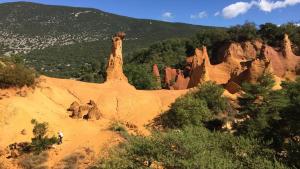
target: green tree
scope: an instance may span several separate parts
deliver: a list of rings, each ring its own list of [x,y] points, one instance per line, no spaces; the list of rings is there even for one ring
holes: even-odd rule
[[[227,99],[223,95],[224,89],[212,82],[207,82],[199,85],[198,90],[180,98],[175,101],[171,106],[170,110],[161,116],[161,121],[163,126],[173,128],[182,128],[189,125],[196,126],[201,126],[205,125],[213,120],[217,120],[217,115],[220,113],[226,112],[230,115],[230,105]],[[218,123],[222,124],[222,121]],[[216,127],[215,125],[211,127]]]
[[[217,54],[220,47],[221,46],[229,39],[229,35],[225,29],[211,29],[207,30],[204,30],[200,31],[192,38],[186,42],[185,46],[186,50],[186,54],[187,56],[191,56],[194,55],[194,52],[196,48],[201,48],[202,46],[206,46],[208,51],[209,56],[210,56],[212,61],[215,62],[217,61]]]
[[[258,38],[256,26],[255,24],[250,22],[246,22],[245,24],[241,25],[237,25],[230,28],[229,27],[228,33],[230,37],[230,40],[237,42],[241,42],[245,41],[254,40]]]
[[[260,24],[260,28],[258,32],[258,33],[264,42],[265,42],[269,45],[278,47],[280,46],[282,42],[283,36],[282,30],[277,25],[270,23],[266,23],[261,25]]]
[[[194,97],[192,93],[188,95],[180,98],[176,100],[176,102],[171,105],[171,109],[166,113],[161,116],[162,123],[164,127],[177,128],[182,128],[185,126],[193,125],[197,126],[201,126],[202,125],[206,122],[212,119],[213,119],[213,115],[211,111],[209,110],[205,101],[206,100],[201,100]]]
[[[156,77],[155,78],[152,72],[151,67],[149,64],[143,64],[139,65],[133,64],[126,64],[124,68],[124,72],[128,79],[129,83],[136,87],[138,89],[159,89],[161,88],[160,83]]]
[[[50,139],[47,135],[48,129],[48,123],[45,122],[41,123],[40,123],[34,119],[32,119],[31,123],[34,125],[33,132],[34,137],[32,139],[31,146],[33,151],[37,153],[39,153],[43,151],[48,149],[51,145],[55,144],[59,141],[58,140],[55,136],[50,137]]]
[[[281,119],[280,115],[280,111],[287,105],[287,101],[281,92],[282,91],[273,91],[272,89],[275,83],[271,74],[266,74],[261,76],[256,84],[245,83],[242,86],[244,93],[239,99],[239,103],[241,107],[240,110],[240,114],[249,119],[244,121],[239,128],[239,132],[245,135],[252,137],[264,137],[268,131],[272,129],[272,124],[273,122]]]

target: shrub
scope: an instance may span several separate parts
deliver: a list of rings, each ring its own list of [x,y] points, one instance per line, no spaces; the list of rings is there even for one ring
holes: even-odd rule
[[[160,84],[154,76],[152,72],[151,66],[147,64],[138,65],[132,64],[128,64],[124,66],[124,71],[128,79],[129,83],[136,87],[138,89],[157,89],[161,88]]]
[[[244,121],[239,127],[239,132],[244,135],[247,135],[251,137],[257,137],[266,135],[266,131],[270,130],[274,122],[280,119],[280,115],[279,113],[287,104],[287,100],[281,91],[273,91],[272,88],[274,86],[274,82],[273,78],[271,74],[265,74],[259,78],[257,84],[252,84],[246,83],[242,85],[244,93],[239,99],[239,103],[241,107],[240,112],[241,115],[250,117],[250,119]]]
[[[126,132],[126,129],[122,123],[115,121],[111,123],[109,129],[109,130],[119,132]]]
[[[33,132],[34,137],[32,139],[31,146],[33,151],[37,153],[39,153],[43,151],[48,149],[51,145],[58,143],[58,138],[54,136],[50,137],[50,139],[47,135],[48,129],[48,123],[45,122],[41,123],[38,122],[34,119],[30,122],[34,125]]]
[[[192,125],[203,125],[203,123],[213,118],[213,114],[211,112],[208,108],[206,103],[205,100],[202,100],[195,98],[193,94],[188,95],[180,98],[176,100],[176,102],[171,105],[171,109],[167,112],[161,116],[161,118],[162,122],[165,127],[176,128],[181,128],[185,126]]]
[[[198,99],[205,100],[209,109],[215,114],[222,112],[226,112],[230,111],[230,105],[227,99],[223,96],[224,90],[221,86],[218,85],[213,82],[205,82],[198,87],[199,90],[196,94],[195,92],[195,97]]]
[[[257,141],[240,137],[235,137],[229,134],[215,132],[211,132],[202,127],[189,127],[182,130],[183,131],[172,130],[166,133],[155,133],[150,137],[132,136],[127,142],[122,144],[111,152],[111,156],[105,159],[101,159],[95,168],[114,168],[118,169],[125,168],[146,168],[155,164],[164,168],[170,168],[174,169],[189,168],[247,168],[251,169],[262,168],[284,168],[285,166],[276,161],[273,160],[274,152],[260,146]]]
[[[34,70],[26,68],[24,65],[18,63],[16,64],[11,63],[7,62],[3,62],[5,63],[5,66],[0,66],[0,88],[18,87],[29,86],[33,86],[35,83],[35,79],[37,75]]]
[[[201,125],[215,119],[217,114],[230,111],[230,105],[227,99],[222,96],[224,89],[217,85],[211,82],[207,82],[200,85],[197,92],[191,93],[176,100],[171,106],[170,110],[163,114],[160,119],[163,126],[173,128],[181,128],[185,126],[192,125],[200,126]]]
[[[48,158],[48,154],[45,152],[38,154],[27,154],[23,156],[20,158],[18,163],[23,167],[21,168],[28,169],[46,169],[48,168],[46,164],[45,163],[47,162]]]

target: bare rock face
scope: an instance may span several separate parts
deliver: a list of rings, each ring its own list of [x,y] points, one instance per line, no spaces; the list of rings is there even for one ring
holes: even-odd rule
[[[160,74],[157,64],[154,64],[152,70],[152,72],[154,76],[155,77],[157,82],[159,85],[160,87],[161,85],[161,81]]]
[[[170,89],[175,90],[180,90],[187,89],[188,87],[189,82],[190,78],[189,77],[185,77],[182,71],[179,71],[176,77],[176,79],[175,83],[171,86],[170,85]]]
[[[198,48],[195,49],[194,55],[186,58],[186,65],[183,71],[170,68],[166,68],[165,75],[165,81],[170,89],[185,89],[194,87],[206,81],[213,81],[222,85],[229,90],[230,93],[234,93],[240,90],[240,84],[244,82],[256,83],[260,76],[266,73],[273,73],[275,79],[280,80],[288,79],[292,80],[296,78],[296,76],[300,74],[300,57],[295,55],[292,50],[292,44],[287,35],[284,36],[282,50],[269,46],[260,40],[241,42],[243,43],[230,43],[220,48],[219,54],[221,55],[215,64],[211,64],[206,47]]]
[[[288,57],[295,56],[292,50],[292,45],[290,40],[287,34],[284,35],[283,46],[283,50],[282,48],[283,55],[284,57]]]
[[[107,81],[115,80],[128,81],[127,77],[124,75],[123,70],[123,65],[122,46],[122,42],[125,37],[125,33],[123,32],[118,32],[112,39],[112,51],[110,55],[106,71],[107,75],[106,80]]]
[[[166,67],[165,70],[165,74],[164,81],[167,86],[167,88],[169,88],[174,85],[174,84],[176,81],[177,74],[177,70],[175,69],[169,68],[171,67]]]

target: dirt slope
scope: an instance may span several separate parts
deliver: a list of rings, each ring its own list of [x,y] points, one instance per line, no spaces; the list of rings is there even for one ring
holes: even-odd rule
[[[135,124],[142,133],[148,133],[144,126],[146,124],[163,111],[167,110],[169,105],[177,98],[187,92],[187,90],[177,91],[160,90],[154,91],[141,91],[137,90],[132,86],[125,82],[119,81],[112,81],[102,84],[96,84],[80,82],[72,80],[57,79],[41,76],[39,86],[34,90],[29,91],[25,97],[17,96],[13,95],[11,91],[0,90],[1,93],[9,93],[9,97],[0,100],[0,149],[14,142],[30,141],[32,128],[30,122],[33,118],[39,121],[44,121],[49,123],[51,134],[56,134],[57,131],[62,130],[65,136],[63,144],[55,148],[50,154],[48,166],[51,167],[58,166],[62,159],[78,150],[82,148],[90,148],[98,155],[101,149],[118,142],[120,138],[116,133],[107,130],[110,123],[115,120],[119,120]],[[96,102],[104,115],[104,118],[98,121],[75,120],[70,118],[66,110],[74,100],[83,104],[92,99]],[[24,128],[27,132],[26,136],[20,133]],[[12,161],[6,160],[7,164]]]

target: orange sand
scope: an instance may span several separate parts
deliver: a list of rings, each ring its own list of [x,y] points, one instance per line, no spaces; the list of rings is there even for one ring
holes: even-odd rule
[[[40,122],[48,122],[50,135],[56,134],[60,129],[64,134],[64,140],[63,144],[56,147],[50,155],[48,164],[50,168],[54,166],[68,155],[83,147],[88,147],[95,151],[98,156],[102,149],[110,145],[114,144],[120,140],[119,136],[115,133],[107,129],[109,125],[112,121],[118,120],[135,124],[142,133],[148,133],[144,126],[148,124],[151,120],[162,112],[168,109],[170,104],[177,98],[186,93],[188,90],[176,91],[161,90],[151,91],[145,91],[137,90],[132,86],[125,82],[119,81],[112,81],[102,84],[85,83],[73,80],[58,79],[42,76],[40,79],[41,82],[35,90],[29,91],[26,97],[11,95],[10,97],[0,100],[0,149],[5,147],[14,142],[30,141],[32,136],[32,128],[31,119],[36,119]],[[77,101],[82,104],[87,103],[90,99],[94,100],[104,115],[104,118],[98,121],[75,120],[70,118],[67,109],[73,101]],[[26,136],[20,133],[24,128],[27,132]],[[8,159],[6,162],[11,163]],[[2,93],[7,91],[0,91]]]

